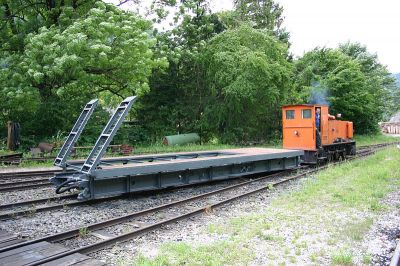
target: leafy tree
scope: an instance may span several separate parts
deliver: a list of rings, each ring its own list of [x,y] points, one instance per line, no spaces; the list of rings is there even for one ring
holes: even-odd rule
[[[83,17],[77,20],[65,29],[61,29],[57,27],[41,28],[38,34],[28,36],[23,63],[23,69],[27,74],[28,82],[38,89],[43,99],[53,94],[62,95],[69,92],[86,90],[95,95],[105,92],[122,97],[143,92],[148,90],[147,78],[156,65],[152,58],[152,53],[149,48],[154,44],[147,31],[151,29],[150,23],[130,13],[124,12],[112,6],[100,2]]]
[[[377,55],[369,53],[366,46],[359,43],[353,43],[347,42],[347,43],[339,45],[339,49],[344,53],[358,62],[361,66],[362,72],[366,75],[369,86],[373,88],[382,88],[376,91],[372,88],[372,92],[379,94],[373,97],[381,97],[384,103],[383,108],[383,120],[389,119],[396,111],[400,110],[398,105],[399,101],[399,88],[394,77],[389,72],[385,66],[380,63]]]
[[[240,142],[252,140],[264,140],[280,129],[280,108],[288,99],[291,92],[291,65],[286,59],[288,51],[287,46],[263,30],[254,29],[248,26],[242,26],[236,29],[226,31],[211,39],[206,48],[204,59],[207,76],[207,86],[211,91],[212,96],[207,104],[204,113],[204,122],[214,134],[221,137],[224,142]]]
[[[204,71],[201,61],[202,52],[207,40],[224,30],[224,28],[216,15],[212,14],[207,1],[201,0],[193,0],[180,3],[172,3],[179,11],[175,14],[177,25],[172,30],[157,34],[157,43],[153,51],[158,57],[167,56],[169,63],[168,69],[154,71],[150,81],[150,92],[141,98],[137,116],[145,132],[149,132],[150,137],[153,141],[164,135],[194,131],[201,132],[200,122],[202,109],[205,102],[206,92],[204,81]]]
[[[26,82],[26,75],[20,63],[23,61],[26,41],[26,37],[30,34],[36,34],[41,27],[49,27],[53,25],[65,27],[71,23],[74,19],[78,18],[87,12],[93,5],[95,1],[85,0],[87,1],[34,1],[22,0],[16,1],[3,0],[0,4],[0,79],[2,85],[0,92],[3,98],[0,104],[0,123],[4,126],[7,120],[12,120],[22,122],[22,128],[24,136],[27,134],[38,134],[38,127],[42,133],[47,132],[44,127],[51,127],[50,118],[57,113],[57,109],[49,110],[49,106],[60,105],[59,100],[52,103],[41,103],[40,98],[39,91]],[[32,127],[32,121],[47,115],[49,118],[43,125],[37,124],[36,128]],[[64,105],[60,110],[65,109]],[[40,116],[36,116],[39,112]]]
[[[235,11],[233,12],[239,17],[238,21],[244,22],[248,22],[254,28],[259,29],[263,29],[267,30],[272,33],[282,41],[289,43],[289,33],[281,26],[284,20],[283,13],[283,7],[278,3],[272,0],[234,0]]]
[[[319,87],[325,89],[331,112],[343,114],[343,118],[353,121],[355,125],[355,129],[357,133],[372,133],[378,130],[377,123],[381,120],[384,107],[385,91],[381,84],[375,83],[371,83],[371,78],[365,69],[372,69],[371,63],[362,64],[356,59],[346,54],[340,49],[317,48],[312,51],[308,52],[295,63],[296,69],[296,89],[306,103]]]
[[[2,50],[9,51],[24,51],[25,37],[30,33],[35,33],[43,26],[48,27],[55,25],[61,27],[65,27],[71,24],[76,19],[87,13],[93,6],[96,1],[94,0],[61,0],[63,1],[55,0],[50,1],[24,0],[13,1],[11,0],[2,0],[0,4],[0,38],[2,46]]]
[[[213,135],[224,138],[224,141],[237,141],[245,139],[238,134],[222,137],[228,131],[216,130],[216,122],[205,118],[206,111],[215,108],[217,94],[211,93],[210,87],[215,86],[208,81],[207,73],[209,65],[204,63],[206,43],[212,38],[221,34],[228,28],[233,29],[238,28],[240,24],[251,24],[254,28],[263,29],[265,34],[269,33],[281,37],[282,10],[280,6],[271,1],[263,1],[258,4],[254,4],[250,9],[243,10],[244,3],[237,2],[236,10],[218,13],[212,13],[209,7],[209,0],[190,0],[186,1],[153,1],[153,11],[159,16],[153,21],[158,22],[168,16],[168,7],[173,6],[176,11],[174,18],[175,27],[170,30],[156,35],[158,40],[154,50],[155,54],[161,56],[167,55],[169,63],[168,71],[154,71],[150,81],[150,93],[141,98],[137,116],[145,131],[151,133],[152,140],[166,134],[173,134],[193,131],[200,132],[204,140]],[[273,122],[269,134],[279,127],[280,112],[279,108],[280,100],[276,100],[272,109],[274,117],[263,118]],[[265,130],[257,137],[261,138],[266,137]],[[251,12],[255,11],[259,12],[257,16],[250,16]],[[255,73],[247,73],[250,81]],[[235,51],[239,53],[243,51]]]
[[[151,24],[147,21],[130,12],[125,12],[111,5],[98,1],[83,14],[76,15],[73,5],[76,1],[67,2],[73,6],[66,6],[62,0],[57,6],[40,16],[41,10],[36,10],[37,6],[33,6],[30,12],[40,17],[47,18],[37,30],[25,35],[22,50],[14,51],[7,51],[7,45],[3,45],[2,54],[3,65],[0,76],[3,86],[0,91],[4,95],[10,95],[9,99],[13,100],[12,104],[0,104],[4,120],[11,119],[24,122],[31,130],[30,134],[49,136],[60,129],[69,128],[84,103],[91,98],[100,97],[104,103],[111,104],[128,95],[137,94],[142,94],[148,91],[148,84],[147,79],[153,68],[167,64],[162,59],[153,61],[153,54],[150,48],[155,42],[151,35]],[[25,102],[23,106],[16,106],[18,98]],[[32,115],[24,118],[28,110]],[[57,13],[57,21],[53,17],[53,13]],[[37,117],[32,124],[30,121],[33,117]]]

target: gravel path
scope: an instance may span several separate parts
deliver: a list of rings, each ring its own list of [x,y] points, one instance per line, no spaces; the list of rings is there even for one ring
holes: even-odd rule
[[[23,238],[36,238],[63,231],[80,227],[84,227],[93,223],[121,216],[130,213],[164,204],[196,195],[208,192],[228,186],[239,182],[239,180],[231,180],[225,182],[184,188],[168,191],[161,192],[151,196],[140,196],[132,198],[113,200],[95,204],[82,206],[72,207],[67,206],[63,209],[50,212],[34,213],[34,212],[27,216],[21,217],[0,222],[0,228],[14,233]],[[16,201],[19,201],[26,197],[22,191],[13,196]],[[34,191],[36,192],[41,191],[37,194],[48,193],[48,190],[43,189]],[[5,199],[8,196],[2,195]],[[10,198],[6,201],[9,202]]]
[[[151,257],[156,256],[161,245],[171,242],[184,242],[194,246],[205,244],[209,245],[214,242],[229,239],[228,235],[212,233],[207,229],[211,226],[217,224],[223,224],[230,219],[247,215],[254,212],[261,211],[269,206],[272,200],[281,195],[287,195],[300,188],[303,181],[299,180],[278,188],[270,193],[260,193],[221,207],[211,213],[205,214],[167,226],[133,240],[116,245],[111,248],[94,253],[91,256],[104,261],[109,265],[120,265],[134,262],[134,258],[140,255]],[[376,265],[388,265],[396,244],[396,237],[399,238],[400,224],[400,189],[384,198],[384,204],[389,207],[384,214],[374,216],[361,212],[341,216],[336,218],[344,223],[358,219],[373,219],[373,225],[362,241],[352,248],[353,256],[353,262],[357,265],[365,265],[370,263]],[[256,255],[251,265],[267,265],[271,263],[285,263],[289,265],[308,265],[312,264],[327,265],[332,264],[329,251],[334,252],[340,244],[324,243],[323,239],[328,239],[328,234],[323,230],[319,233],[313,234],[300,240],[310,243],[307,247],[298,252],[293,244],[293,236],[297,232],[284,229],[280,233],[284,242],[279,243],[277,249],[277,243],[273,242],[267,246],[265,241],[257,238],[251,240],[251,245]],[[309,260],[321,250],[325,250],[327,254],[321,254],[316,261]],[[312,230],[303,223],[300,230]],[[280,252],[288,253],[285,259],[281,259]],[[366,254],[370,254],[370,262],[366,262]]]
[[[57,195],[54,191],[54,187],[50,186],[49,187],[30,189],[14,191],[0,193],[0,205],[11,203],[38,199],[50,197],[56,197],[61,195]]]
[[[90,256],[103,261],[110,265],[117,265],[126,264],[133,261],[134,257],[140,254],[146,256],[151,257],[156,255],[159,247],[164,243],[173,241],[178,242],[184,241],[187,243],[195,245],[199,243],[211,243],[215,241],[225,240],[225,236],[218,234],[209,234],[206,232],[209,225],[217,223],[223,223],[228,219],[247,214],[257,209],[269,206],[271,200],[280,195],[288,193],[297,187],[295,184],[303,181],[292,181],[291,184],[286,184],[268,193],[262,192],[258,193],[246,198],[224,205],[209,213],[205,213],[173,224],[164,226],[163,228],[129,241],[114,246],[114,247],[91,254]]]
[[[385,205],[388,206],[388,211],[378,217],[372,226],[370,230],[364,239],[362,246],[362,248],[372,255],[371,262],[376,265],[389,265],[392,257],[396,248],[397,242],[400,241],[400,190],[389,195],[384,200]]]

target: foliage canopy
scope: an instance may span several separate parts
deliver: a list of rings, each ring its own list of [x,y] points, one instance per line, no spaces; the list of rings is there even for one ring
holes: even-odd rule
[[[146,93],[149,89],[147,80],[153,68],[167,64],[162,58],[155,60],[151,48],[155,42],[151,35],[151,23],[132,13],[123,11],[114,6],[98,1],[92,3],[89,8],[82,8],[90,4],[84,1],[83,7],[78,9],[76,1],[66,2],[62,1],[53,7],[49,6],[40,11],[34,6],[24,12],[24,18],[15,25],[3,14],[3,36],[14,35],[2,45],[1,54],[2,65],[0,75],[2,86],[0,93],[8,98],[0,104],[3,123],[8,120],[21,121],[34,135],[48,136],[61,129],[68,129],[82,106],[88,99],[99,97],[107,107],[129,95]],[[12,6],[11,2],[3,4],[3,8],[18,15],[18,6]],[[23,23],[26,19],[35,24],[34,29]],[[40,19],[32,18],[31,12],[38,14]],[[14,34],[14,26],[21,31]],[[20,40],[17,49],[14,45]],[[21,40],[14,36],[20,36]]]
[[[251,140],[262,140],[279,130],[280,122],[280,106],[288,100],[291,86],[291,78],[292,66],[286,59],[288,53],[287,46],[263,30],[254,29],[248,26],[242,26],[236,29],[225,31],[210,40],[204,52],[205,67],[207,74],[207,86],[210,90],[212,96],[206,106],[204,116],[209,126],[217,136],[222,136],[223,140],[230,142],[243,142]]]
[[[3,0],[0,4],[0,96],[0,124],[5,125],[8,119],[22,123],[22,135],[32,140],[39,141],[69,130],[82,107],[90,99],[98,97],[106,108],[96,113],[95,122],[88,125],[88,131],[94,138],[109,115],[109,108],[128,95],[140,95],[131,115],[133,122],[125,128],[126,142],[157,142],[163,135],[192,132],[200,133],[204,141],[220,141],[228,143],[259,141],[275,138],[280,134],[281,113],[280,108],[282,104],[314,101],[316,93],[329,101],[331,113],[342,113],[345,119],[354,121],[357,134],[377,132],[377,123],[397,111],[400,92],[398,85],[384,66],[380,64],[376,55],[369,53],[366,47],[357,43],[345,43],[336,48],[317,48],[294,60],[288,51],[290,36],[283,27],[283,7],[273,0],[234,0],[234,10],[215,13],[210,9],[210,0],[152,0],[147,19],[98,0],[11,1]],[[161,32],[155,23],[169,24],[170,28]],[[130,0],[138,5],[148,1]],[[121,5],[129,0],[121,0]]]

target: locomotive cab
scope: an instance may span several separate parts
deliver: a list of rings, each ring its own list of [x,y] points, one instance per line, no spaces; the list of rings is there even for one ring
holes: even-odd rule
[[[304,163],[309,163],[314,164],[323,161],[329,161],[344,158],[349,155],[355,155],[355,141],[352,140],[353,134],[353,123],[349,121],[341,121],[330,115],[328,111],[328,106],[324,105],[302,104],[298,105],[287,105],[282,107],[283,143],[283,148],[288,149],[299,149],[304,150],[305,154],[302,159]],[[319,126],[318,128],[316,116],[319,108]]]

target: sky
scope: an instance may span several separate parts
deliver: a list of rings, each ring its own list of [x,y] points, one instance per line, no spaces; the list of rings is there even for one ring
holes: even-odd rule
[[[360,43],[367,46],[369,52],[377,54],[381,63],[387,66],[389,71],[393,73],[400,73],[400,0],[382,0],[378,1],[362,0],[277,0],[283,6],[285,19],[283,26],[291,33],[291,52],[297,56],[302,56],[303,53],[317,47],[337,47],[339,43],[343,43],[348,41]],[[212,6],[217,10],[232,9],[232,0],[221,0],[219,1],[212,1]]]
[[[367,46],[369,52],[377,54],[379,59],[382,64],[387,66],[389,71],[393,73],[400,73],[400,0],[382,0],[378,1],[362,0],[275,0],[283,6],[285,19],[283,25],[291,34],[290,42],[292,43],[290,50],[296,56],[300,57],[307,51],[314,49],[316,47],[337,47],[339,43],[344,43],[348,41],[360,43]],[[232,9],[233,5],[232,0],[211,0],[211,7],[214,12]],[[113,0],[108,0],[108,2],[113,2]]]

